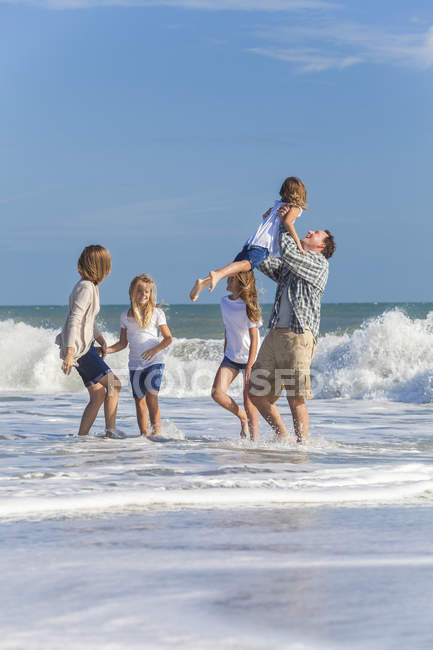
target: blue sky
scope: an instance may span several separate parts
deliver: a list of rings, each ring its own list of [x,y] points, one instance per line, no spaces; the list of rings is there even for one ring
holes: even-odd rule
[[[433,8],[431,1],[375,0],[328,2],[317,0],[105,0],[0,0],[0,191],[2,304],[65,304],[76,275],[76,260],[84,244],[102,243],[113,255],[113,272],[100,289],[103,303],[125,303],[131,277],[145,271],[156,278],[161,300],[184,303],[194,278],[232,259],[277,195],[282,180],[289,175],[299,175],[307,185],[310,209],[296,223],[300,236],[310,227],[329,228],[335,233],[338,249],[332,261],[325,301],[432,301],[431,252],[433,237]],[[272,301],[274,287],[258,273],[266,301]],[[203,302],[216,302],[223,293],[223,287],[213,296],[203,295]]]

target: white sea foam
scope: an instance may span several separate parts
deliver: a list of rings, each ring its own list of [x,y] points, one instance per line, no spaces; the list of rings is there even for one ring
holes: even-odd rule
[[[315,371],[316,397],[336,397],[378,399],[424,403],[433,401],[433,313],[428,314],[426,319],[411,319],[401,311],[396,309],[366,322],[351,335],[337,336],[333,334],[326,335],[320,339],[316,356],[313,365]]]
[[[235,471],[233,477],[198,477],[178,476],[173,484],[166,478],[166,485],[155,489],[134,489],[113,491],[109,484],[104,492],[77,494],[71,496],[69,490],[61,495],[57,482],[56,492],[45,483],[39,490],[40,496],[16,496],[12,499],[0,499],[0,518],[17,518],[33,516],[44,517],[85,513],[101,513],[111,511],[132,511],[145,508],[160,509],[201,508],[236,508],[291,505],[305,506],[322,504],[343,505],[370,505],[411,502],[421,499],[430,504],[433,491],[433,470],[422,465],[412,464],[390,469],[384,468],[368,468],[311,472],[304,475],[274,478],[270,477],[242,477]],[[42,480],[51,477],[28,475],[29,479]],[[113,480],[113,468],[107,479]],[[38,488],[34,482],[33,495]]]
[[[420,403],[433,402],[433,312],[424,319],[411,319],[399,310],[393,310],[366,322],[351,334],[338,335],[328,334],[320,338],[312,369],[313,389],[317,398],[328,398],[382,399]],[[54,343],[55,331],[8,320],[0,322],[0,356],[1,362],[0,391],[31,391],[37,393],[51,393],[74,392],[84,390],[80,379],[75,372],[66,378],[61,372],[58,350]],[[207,396],[223,353],[222,340],[186,339],[175,339],[166,356],[166,370],[161,395],[169,397]],[[128,382],[127,352],[125,351],[107,358],[110,365],[126,386]],[[234,394],[240,395],[241,383],[239,378],[233,387]],[[107,341],[113,341],[112,333],[105,333]]]

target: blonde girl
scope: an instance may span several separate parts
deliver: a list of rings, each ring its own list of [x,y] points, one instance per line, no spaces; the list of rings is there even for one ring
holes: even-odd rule
[[[142,274],[135,277],[132,281],[129,288],[130,308],[122,313],[120,321],[121,326],[119,341],[106,349],[108,354],[117,352],[129,346],[129,362],[130,380],[135,401],[138,425],[142,436],[159,435],[161,430],[161,421],[158,397],[164,370],[164,359],[163,350],[172,343],[172,336],[166,322],[165,314],[156,304],[156,290],[155,283],[149,275]],[[162,340],[159,339],[159,332],[162,336]],[[151,427],[149,431],[149,417]]]
[[[294,226],[295,221],[306,207],[307,197],[306,187],[298,177],[287,177],[280,188],[281,201],[275,201],[273,206],[263,216],[263,220],[254,234],[248,239],[240,253],[235,258],[233,262],[219,269],[210,272],[206,278],[198,278],[190,292],[190,298],[194,303],[206,286],[212,292],[220,280],[243,271],[253,270],[263,262],[268,256],[277,258],[280,254],[279,239],[279,230],[281,223],[292,236],[295,241],[300,252],[305,254]]]
[[[224,357],[216,374],[212,388],[212,397],[216,402],[239,418],[241,425],[241,437],[245,438],[249,433],[251,440],[258,440],[258,412],[248,397],[248,386],[252,367],[255,361],[260,343],[259,327],[262,325],[260,309],[258,303],[254,274],[252,271],[244,271],[228,277],[227,290],[231,293],[221,299],[221,309],[225,328]],[[227,393],[229,386],[240,372],[243,372],[244,382],[243,398],[244,408],[240,407]]]
[[[103,359],[106,353],[106,343],[95,323],[95,319],[100,310],[99,293],[99,286],[111,271],[111,256],[107,249],[99,245],[91,245],[84,248],[78,260],[78,271],[81,278],[74,287],[69,299],[69,311],[64,327],[55,340],[60,349],[60,356],[63,360],[62,369],[67,376],[75,366],[89,392],[89,402],[83,413],[78,434],[87,436],[100,408],[104,404],[106,435],[110,437],[124,437],[122,433],[116,430],[116,417],[119,393],[121,386],[120,382]],[[94,347],[95,339],[100,345],[99,354]]]

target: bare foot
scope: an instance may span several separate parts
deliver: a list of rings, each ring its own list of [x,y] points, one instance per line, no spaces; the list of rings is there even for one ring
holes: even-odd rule
[[[215,271],[210,271],[209,273],[210,281],[210,285],[209,292],[212,293],[220,279],[217,272]]]
[[[127,437],[125,433],[117,429],[116,428],[112,429],[107,428],[105,432],[105,437],[109,438],[118,439],[123,439]]]
[[[150,437],[150,434],[148,430],[143,430],[145,431],[141,431],[140,434],[145,437]]]
[[[240,436],[242,439],[246,439],[248,435],[249,431],[248,426],[248,422],[247,420],[243,421],[241,418],[241,429]]]
[[[198,278],[190,292],[189,296],[192,302],[195,302],[199,296],[202,291],[208,286],[209,282],[209,278]]]

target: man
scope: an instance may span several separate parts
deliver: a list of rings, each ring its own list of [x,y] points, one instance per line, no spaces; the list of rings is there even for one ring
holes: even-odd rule
[[[278,283],[273,309],[269,325],[270,330],[264,340],[251,374],[249,394],[252,401],[280,438],[286,438],[289,434],[275,404],[285,386],[293,419],[295,434],[298,442],[302,442],[308,437],[309,425],[309,416],[305,400],[313,397],[310,386],[310,366],[315,350],[320,322],[320,301],[323,295],[328,276],[328,260],[335,251],[334,238],[328,230],[310,230],[301,241],[302,254],[291,236],[281,225],[279,234],[281,258],[267,258],[257,269]]]

